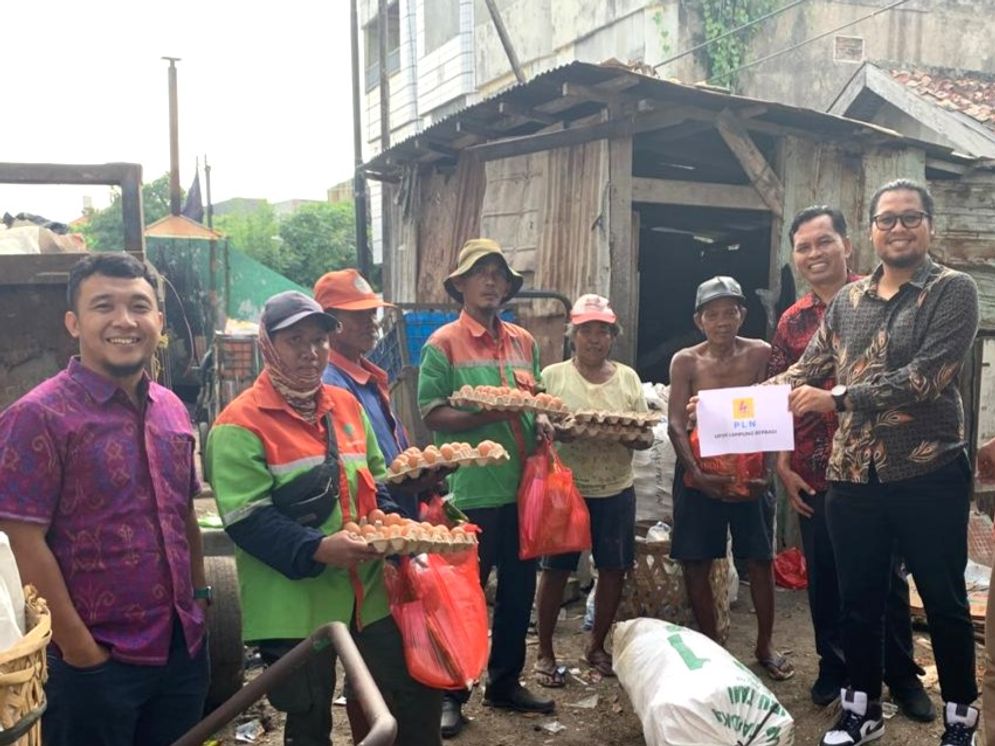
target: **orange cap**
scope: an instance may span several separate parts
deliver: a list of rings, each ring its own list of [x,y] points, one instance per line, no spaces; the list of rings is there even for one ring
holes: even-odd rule
[[[323,309],[353,310],[357,311],[383,307],[394,307],[393,305],[382,300],[358,271],[352,268],[325,273],[314,285],[314,296]]]

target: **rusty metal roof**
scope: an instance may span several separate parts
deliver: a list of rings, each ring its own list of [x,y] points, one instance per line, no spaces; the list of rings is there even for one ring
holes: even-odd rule
[[[915,93],[946,110],[959,112],[982,124],[991,130],[995,130],[995,78],[975,73],[960,73],[931,69],[914,69],[893,69],[889,71],[893,78]]]
[[[370,159],[365,167],[372,175],[389,173],[406,164],[454,160],[461,150],[484,143],[569,127],[571,123],[605,112],[610,100],[639,102],[638,116],[678,106],[691,113],[690,119],[708,120],[727,109],[746,118],[747,129],[776,134],[790,134],[920,147],[933,156],[964,162],[974,160],[941,146],[906,137],[884,127],[810,109],[731,94],[713,87],[657,78],[617,65],[573,62],[545,72],[452,114]]]
[[[219,240],[224,236],[183,215],[169,215],[153,223],[146,228],[145,237],[184,239]]]

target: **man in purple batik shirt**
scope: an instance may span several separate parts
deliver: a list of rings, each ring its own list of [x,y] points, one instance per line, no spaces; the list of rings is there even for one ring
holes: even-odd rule
[[[42,722],[46,746],[154,746],[170,744],[200,719],[209,679],[203,612],[211,594],[205,583],[200,534],[191,500],[200,489],[193,467],[193,436],[185,407],[173,393],[150,380],[145,371],[160,339],[162,320],[151,270],[126,253],[88,255],[70,271],[66,328],[79,341],[80,354],[67,369],[36,387],[0,414],[0,529],[8,533],[23,581],[35,585],[52,610],[53,643],[49,651],[48,707]]]

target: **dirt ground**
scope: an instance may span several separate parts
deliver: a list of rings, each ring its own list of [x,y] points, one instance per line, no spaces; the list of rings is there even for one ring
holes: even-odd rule
[[[571,669],[567,687],[553,692],[558,704],[554,716],[528,716],[488,710],[481,705],[480,691],[476,692],[464,712],[472,719],[459,737],[446,743],[463,746],[576,746],[587,745],[622,746],[644,744],[641,725],[617,679],[602,679],[581,662],[585,635],[580,629],[583,613],[582,600],[566,606],[557,630],[556,649],[562,663]],[[774,640],[781,651],[789,651],[797,673],[790,681],[775,683],[761,677],[796,721],[795,744],[816,744],[835,715],[833,708],[818,708],[810,702],[808,690],[818,670],[805,591],[780,591],[776,593],[777,611]],[[740,588],[740,599],[733,607],[729,650],[759,674],[759,667],[752,664],[755,622],[747,585]],[[943,729],[938,721],[930,724],[915,723],[896,713],[886,724],[886,736],[878,743],[908,746],[935,746]],[[924,681],[939,710],[938,688],[928,633],[915,631],[916,660],[928,671]],[[281,716],[265,703],[258,704],[251,716],[263,718],[270,730],[253,743],[269,746],[282,745]],[[351,743],[344,708],[336,706],[333,713],[335,745]],[[222,734],[217,743],[226,746],[236,744],[233,724]],[[530,671],[535,655],[535,637],[530,637],[526,672]],[[555,722],[564,727],[554,734],[543,728]],[[579,707],[578,703],[590,704],[593,694],[598,698],[593,708]],[[983,651],[978,645],[979,663]]]

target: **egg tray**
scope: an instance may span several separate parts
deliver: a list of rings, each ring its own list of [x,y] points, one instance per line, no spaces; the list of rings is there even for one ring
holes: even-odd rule
[[[385,481],[394,484],[418,478],[427,472],[448,469],[455,470],[462,466],[487,466],[497,464],[510,459],[510,455],[503,448],[500,452],[483,457],[475,450],[472,455],[445,460],[440,459],[430,465],[423,460],[419,465],[396,473],[389,473]]]
[[[516,399],[509,397],[485,397],[461,395],[449,397],[449,403],[456,407],[474,406],[487,411],[530,412],[547,415],[551,420],[561,420],[570,416],[571,412],[567,409],[553,409],[539,406],[531,401]]]
[[[569,419],[566,423],[555,425],[556,429],[575,438],[616,442],[627,444],[636,443],[641,441],[652,443],[653,435],[650,429],[615,424],[611,425],[606,424],[578,422]]]
[[[465,533],[463,541],[448,539],[400,537],[389,538],[383,537],[363,537],[367,544],[373,547],[381,556],[408,555],[415,555],[424,553],[445,554],[459,553],[473,548],[479,543],[474,533]]]
[[[662,421],[663,413],[655,412],[615,412],[603,410],[578,410],[572,413],[572,420],[579,425],[617,425],[644,430],[650,430]]]

